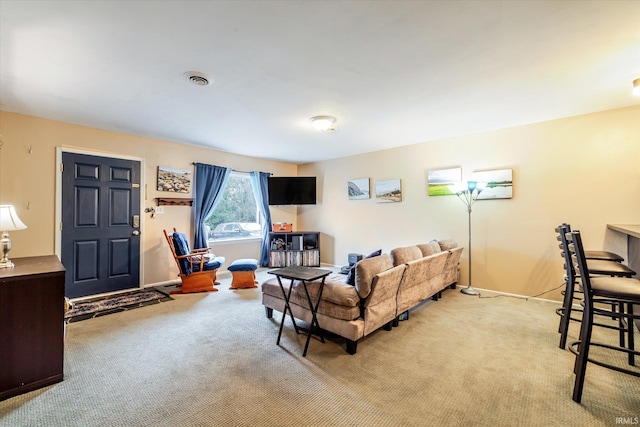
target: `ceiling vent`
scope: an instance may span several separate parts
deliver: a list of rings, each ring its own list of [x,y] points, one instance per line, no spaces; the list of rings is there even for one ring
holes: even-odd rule
[[[210,84],[210,78],[203,73],[202,73],[194,71],[189,71],[185,73],[184,72],[184,76],[192,83],[199,86],[206,86]]]

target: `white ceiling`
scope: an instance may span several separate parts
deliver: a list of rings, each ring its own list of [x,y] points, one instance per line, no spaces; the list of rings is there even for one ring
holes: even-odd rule
[[[126,1],[0,1],[0,106],[2,110],[246,155],[303,163],[638,104],[640,99],[631,95],[632,81],[640,76],[640,1]],[[309,117],[326,113],[337,118],[335,133],[319,133],[309,125]],[[182,74],[194,70],[211,76],[213,84],[203,88],[190,83]]]

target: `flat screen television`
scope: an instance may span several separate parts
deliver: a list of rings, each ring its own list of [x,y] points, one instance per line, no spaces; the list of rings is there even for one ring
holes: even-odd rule
[[[276,177],[270,176],[268,182],[269,205],[303,205],[316,204],[316,177]]]

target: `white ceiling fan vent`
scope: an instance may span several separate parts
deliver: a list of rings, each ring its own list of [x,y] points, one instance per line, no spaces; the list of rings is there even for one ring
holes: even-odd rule
[[[189,71],[185,73],[184,72],[184,76],[192,83],[199,86],[206,86],[210,84],[210,80],[209,77],[202,73],[194,71]]]

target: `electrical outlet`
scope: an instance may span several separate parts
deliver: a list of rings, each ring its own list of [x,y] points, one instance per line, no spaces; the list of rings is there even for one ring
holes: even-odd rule
[[[164,214],[164,206],[157,206],[155,209],[155,214]]]

